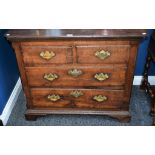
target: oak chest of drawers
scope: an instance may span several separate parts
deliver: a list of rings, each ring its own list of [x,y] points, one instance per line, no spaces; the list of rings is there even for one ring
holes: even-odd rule
[[[39,116],[50,114],[92,114],[107,115],[118,119],[121,121],[129,121],[130,117],[129,109],[129,105],[135,65],[137,50],[140,39],[146,35],[144,30],[85,30],[74,30],[54,29],[52,30],[10,30],[6,35],[7,39],[11,42],[16,54],[23,86],[27,101],[27,110],[25,115],[28,120],[34,120]]]

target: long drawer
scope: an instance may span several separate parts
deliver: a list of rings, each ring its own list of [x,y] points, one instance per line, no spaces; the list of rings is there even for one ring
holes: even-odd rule
[[[28,81],[30,87],[71,87],[75,86],[80,87],[91,86],[98,87],[109,86],[124,86],[125,84],[126,69],[126,65],[112,65],[100,66],[102,65],[90,66],[92,65],[87,66],[69,65],[67,66],[63,65],[65,66],[53,67],[27,67],[26,69],[26,73]]]
[[[90,89],[49,89],[41,88],[39,89],[31,89],[32,101],[32,103],[33,107],[44,108],[48,107],[49,108],[80,108],[85,109],[83,108],[94,109],[103,109],[108,108],[106,109],[116,108],[125,107],[124,96],[124,91],[122,90],[116,90]]]

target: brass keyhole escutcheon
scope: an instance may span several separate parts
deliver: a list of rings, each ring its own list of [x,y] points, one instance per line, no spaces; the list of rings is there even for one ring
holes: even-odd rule
[[[77,77],[83,74],[81,70],[77,69],[71,69],[68,71],[68,75],[72,76],[73,77]]]
[[[81,97],[79,96],[85,95],[81,92],[83,91],[75,90],[71,92],[70,95],[76,98]]]

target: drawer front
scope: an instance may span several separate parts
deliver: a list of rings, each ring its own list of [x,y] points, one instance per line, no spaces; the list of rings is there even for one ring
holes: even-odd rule
[[[31,89],[31,93],[32,97],[33,107],[44,108],[69,108],[80,108],[85,109],[83,108],[93,109],[118,108],[122,106],[123,106],[124,91],[122,90],[102,90],[92,89],[94,90],[88,89],[42,89]]]
[[[24,62],[26,66],[31,66],[40,65],[56,64],[61,64],[72,63],[73,59],[72,61],[73,56],[72,47],[70,46],[47,46],[49,45],[43,46],[24,46],[24,45],[22,46],[23,58]]]
[[[89,46],[76,46],[77,56],[77,62],[83,64],[87,63],[88,64],[98,64],[109,63],[113,64],[120,63],[127,63],[129,58],[130,45],[101,45],[97,46],[93,45],[92,46],[88,45]]]
[[[92,86],[96,87],[109,86],[124,86],[125,84],[126,65],[118,65],[112,66],[114,65],[104,66],[83,66],[83,67],[72,65],[72,66],[52,67],[28,67],[26,68],[26,72],[28,80],[29,85],[32,87],[53,87],[57,86],[62,87],[70,86],[88,87]]]

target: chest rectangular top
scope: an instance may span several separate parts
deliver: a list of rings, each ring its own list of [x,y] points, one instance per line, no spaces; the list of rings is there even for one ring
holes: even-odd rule
[[[15,30],[9,30],[6,35],[7,39],[10,40],[15,41],[22,40],[26,40],[24,41],[30,40],[53,39],[113,39],[119,39],[121,38],[126,39],[124,38],[129,39],[129,38],[136,39],[141,38],[146,36],[146,30],[142,29],[22,29],[18,30],[13,29]]]

